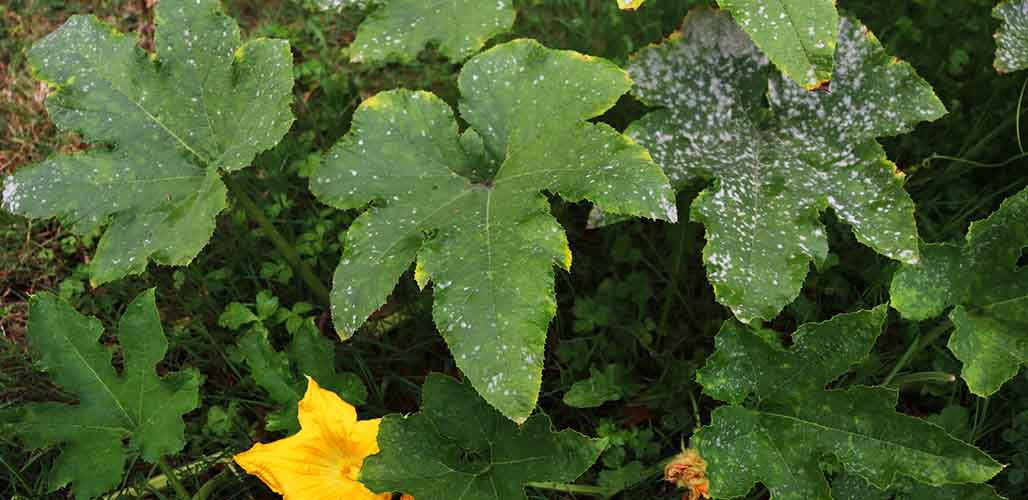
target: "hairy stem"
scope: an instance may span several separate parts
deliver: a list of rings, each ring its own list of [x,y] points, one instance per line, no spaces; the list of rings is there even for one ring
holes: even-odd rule
[[[167,479],[169,484],[175,492],[177,497],[181,500],[189,500],[190,496],[178,477],[167,463],[162,456],[158,461],[157,465]]]
[[[294,245],[290,242],[279,232],[257,204],[253,200],[241,184],[229,176],[223,176],[224,181],[228,188],[240,203],[249,217],[255,221],[280,254],[293,269],[314,295],[319,302],[329,308],[331,302],[329,290],[318,278],[312,268],[305,263],[296,251]]]
[[[222,485],[226,483],[234,477],[227,468],[209,480],[205,482],[192,498],[192,500],[206,500]]]
[[[570,484],[553,482],[529,482],[526,486],[538,489],[542,489],[577,494],[581,494],[606,498],[610,497],[612,493],[608,488],[598,486]]]
[[[889,386],[897,375],[907,364],[913,356],[923,348],[934,343],[939,337],[949,332],[954,327],[947,321],[939,324],[925,335],[918,334],[918,335],[894,366],[881,385]]]

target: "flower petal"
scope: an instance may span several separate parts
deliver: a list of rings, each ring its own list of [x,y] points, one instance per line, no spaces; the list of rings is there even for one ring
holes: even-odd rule
[[[357,420],[356,410],[353,406],[342,400],[336,393],[321,388],[314,379],[308,376],[308,385],[305,394],[298,407],[298,418],[302,429],[315,431],[326,436],[346,435],[345,430],[350,428],[356,424]]]

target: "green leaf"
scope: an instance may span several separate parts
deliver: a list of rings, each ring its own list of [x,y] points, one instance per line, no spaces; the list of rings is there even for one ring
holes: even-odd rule
[[[77,404],[49,402],[26,404],[16,431],[30,450],[59,445],[61,449],[51,472],[50,485],[55,489],[72,483],[77,500],[92,498],[120,485],[128,456],[137,453],[146,461],[154,463],[163,455],[176,453],[185,446],[183,415],[198,407],[199,375],[193,371],[174,372],[158,377],[154,367],[163,360],[168,346],[157,312],[153,289],[141,293],[127,308],[119,323],[117,338],[124,362],[120,375],[112,365],[112,353],[98,341],[104,329],[98,320],[78,314],[68,303],[49,293],[39,293],[30,300],[28,335],[32,348],[40,357],[39,365],[50,374],[54,382],[77,399]]]
[[[362,22],[350,47],[351,61],[364,62],[391,60],[410,61],[429,43],[436,44],[440,53],[455,62],[462,61],[478,52],[489,39],[498,34],[509,31],[514,23],[515,11],[510,0],[383,0],[381,5]]]
[[[306,376],[310,376],[325,388],[337,393],[344,400],[354,405],[363,405],[367,396],[367,390],[360,378],[351,372],[337,372],[336,368],[334,344],[324,337],[313,322],[309,320],[294,335],[285,352],[276,351],[268,338],[268,331],[262,327],[253,328],[239,340],[238,345],[257,385],[264,389],[280,409],[269,416],[266,428],[270,431],[285,431],[290,435],[300,430],[297,418],[297,404],[302,398],[307,386]]]
[[[86,152],[56,155],[39,164],[21,169],[4,180],[2,208],[30,218],[60,216],[83,234],[111,219],[88,269],[95,286],[144,271],[149,260],[166,265],[186,265],[200,252],[212,235],[216,216],[226,205],[226,190],[218,172],[242,169],[259,153],[275,145],[291,125],[292,56],[287,42],[261,39],[241,44],[238,25],[220,11],[217,0],[164,0],[157,6],[155,43],[158,51],[152,58],[137,47],[137,37],[123,35],[91,16],[74,16],[53,33],[34,45],[27,55],[38,76],[54,88],[46,103],[51,118],[61,130],[78,132],[95,147]]]
[[[678,189],[698,179],[716,179],[691,205],[691,218],[706,225],[705,264],[718,301],[730,308],[739,320],[748,323],[758,319],[770,320],[798,295],[811,262],[821,265],[828,255],[828,242],[819,214],[829,207],[850,225],[859,240],[884,256],[912,263],[919,260],[913,202],[903,188],[904,177],[888,159],[874,137],[900,134],[920,121],[938,118],[945,110],[930,88],[909,66],[888,57],[872,34],[853,20],[842,20],[834,78],[828,90],[809,92],[779,75],[771,75],[765,59],[727,14],[699,8],[686,18],[681,33],[635,54],[628,71],[636,82],[634,93],[647,105],[662,108],[634,123],[626,133],[647,147]]]
[[[1004,500],[991,486],[983,484],[959,484],[940,486],[934,486],[918,483],[905,479],[901,479],[898,485],[888,491],[882,491],[869,484],[861,477],[851,474],[843,474],[832,480],[832,494],[835,500]]]
[[[247,324],[261,321],[261,318],[254,314],[248,306],[238,302],[232,302],[227,306],[218,319],[219,326],[233,330],[237,330]]]
[[[717,498],[731,498],[744,495],[759,480],[769,489],[774,499],[831,500],[832,494],[819,466],[819,457],[832,455],[849,471],[864,478],[879,489],[886,489],[901,475],[932,485],[984,482],[999,472],[1003,467],[977,449],[946,434],[944,430],[928,422],[895,412],[898,392],[886,388],[857,386],[826,391],[825,386],[868,356],[885,322],[887,307],[880,306],[874,309],[839,315],[826,322],[802,325],[792,336],[793,345],[787,349],[777,340],[775,332],[754,330],[735,321],[726,321],[716,339],[716,351],[697,376],[708,395],[731,404],[714,410],[710,424],[695,434],[693,444],[707,461],[712,495]]]
[[[769,2],[762,0],[718,0],[718,4],[724,9],[728,10],[753,41],[786,76],[808,89],[814,89],[831,78],[839,25],[839,17],[835,7],[835,0],[780,0]]]
[[[1017,71],[1028,67],[1028,0],[1005,0],[993,9],[993,16],[1003,22],[995,35],[997,45],[994,66],[999,73],[1007,73]]]
[[[653,475],[652,470],[647,468],[640,462],[636,461],[632,461],[624,466],[614,469],[603,470],[599,474],[598,481],[598,485],[607,489],[608,493],[615,494],[641,483]]]
[[[349,228],[332,292],[334,324],[340,336],[347,338],[383,303],[411,262],[417,260],[415,278],[421,286],[434,282],[434,319],[460,368],[489,403],[509,417],[522,421],[533,411],[540,386],[547,327],[555,312],[553,265],[568,269],[572,260],[563,228],[551,214],[544,190],[570,201],[593,200],[613,212],[675,221],[675,198],[666,178],[644,149],[605,124],[585,122],[609,109],[631,85],[626,74],[610,62],[573,52],[548,49],[531,40],[518,40],[492,48],[470,60],[460,73],[461,115],[471,127],[461,135],[451,107],[431,93],[402,90],[383,92],[363,102],[354,114],[352,130],[337,143],[311,179],[311,189],[321,201],[343,210],[369,207]]]
[[[590,369],[591,375],[587,378],[574,383],[563,398],[564,403],[574,408],[592,408],[600,406],[606,402],[613,401],[632,396],[639,391],[640,386],[633,382],[630,372],[622,364],[608,364],[602,371],[594,368]]]
[[[430,374],[423,385],[421,412],[409,416],[387,415],[381,422],[378,439],[381,452],[366,458],[359,479],[373,491],[403,491],[420,500],[526,500],[524,488],[530,482],[572,482],[592,465],[606,446],[606,440],[589,438],[573,430],[554,432],[549,417],[537,413],[519,427],[492,408],[470,387],[446,376]]]
[[[1028,268],[1017,265],[1023,250],[1028,244],[1028,189],[1024,189],[1003,202],[999,209],[986,219],[972,223],[963,246],[947,243],[922,245],[922,262],[918,265],[904,265],[894,276],[890,289],[891,303],[906,319],[921,320],[937,316],[953,305],[949,318],[957,328],[949,339],[949,349],[964,363],[961,374],[971,391],[983,397],[993,394],[1028,362]]]

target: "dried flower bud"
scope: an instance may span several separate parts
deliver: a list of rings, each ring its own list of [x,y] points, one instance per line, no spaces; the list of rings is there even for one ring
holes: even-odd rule
[[[665,467],[665,480],[674,483],[677,487],[689,490],[683,497],[684,500],[697,500],[701,498],[709,498],[709,482],[705,475],[707,465],[695,449],[686,449],[675,457]]]

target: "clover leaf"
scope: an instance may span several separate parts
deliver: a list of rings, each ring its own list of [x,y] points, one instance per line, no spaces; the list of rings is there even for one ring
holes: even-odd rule
[[[429,43],[437,44],[439,52],[453,61],[462,61],[478,52],[489,39],[498,34],[509,31],[514,23],[515,11],[510,0],[381,0],[379,6],[362,22],[350,47],[351,61],[364,62],[391,60],[410,61]],[[322,0],[322,3],[339,3],[329,0]]]
[[[696,180],[715,181],[692,202],[691,219],[705,224],[707,243],[702,254],[717,298],[743,322],[773,318],[798,295],[811,261],[819,265],[827,259],[828,241],[819,214],[829,207],[851,227],[859,240],[881,254],[910,264],[919,260],[913,202],[903,188],[904,177],[888,159],[875,137],[902,133],[919,121],[939,118],[945,110],[930,88],[910,67],[887,56],[874,36],[856,22],[844,19],[841,23],[834,77],[828,89],[811,92],[778,75],[770,75],[766,59],[726,14],[701,8],[688,15],[681,31],[661,44],[646,48],[635,54],[628,69],[636,84],[634,94],[647,104],[660,108],[631,125],[626,133],[647,147],[678,189]]]
[[[138,454],[149,463],[156,463],[161,456],[178,452],[185,446],[183,415],[198,407],[199,375],[194,371],[173,372],[159,377],[154,369],[164,358],[168,346],[157,311],[152,289],[141,293],[127,308],[119,323],[117,338],[124,359],[120,375],[112,365],[112,352],[98,342],[104,329],[98,320],[80,314],[54,294],[40,293],[32,297],[27,332],[32,348],[39,356],[41,367],[50,374],[55,383],[79,401],[75,404],[53,402],[31,403],[22,408],[21,419],[14,428],[29,449],[59,446],[61,450],[51,471],[50,484],[53,489],[72,483],[77,500],[93,498],[119,485],[129,454]]]
[[[995,36],[997,46],[994,64],[995,69],[1001,73],[1007,73],[1017,71],[1028,67],[1028,0],[1008,0],[1000,3],[993,9],[993,16],[1003,22]]]
[[[470,387],[446,376],[430,373],[423,386],[421,412],[409,416],[391,415],[384,417],[379,428],[378,441],[381,452],[366,459],[360,474],[360,481],[375,491],[402,491],[419,500],[526,500],[524,489],[529,482],[572,482],[591,466],[606,447],[606,439],[591,439],[573,430],[554,432],[550,419],[544,414],[535,414],[519,427],[492,408]]]
[[[460,73],[461,115],[471,126],[460,135],[451,107],[431,93],[400,90],[383,92],[363,102],[354,115],[352,130],[335,145],[311,179],[311,189],[321,201],[341,209],[369,208],[350,226],[332,292],[334,325],[341,336],[348,337],[383,303],[411,262],[417,260],[415,277],[422,287],[432,280],[435,299],[433,316],[459,367],[490,404],[512,419],[524,420],[534,408],[540,387],[547,327],[555,312],[553,265],[570,269],[571,253],[561,224],[551,215],[545,190],[569,201],[593,200],[612,212],[675,221],[675,199],[667,179],[643,148],[605,124],[584,121],[606,111],[631,85],[626,74],[610,62],[569,51],[550,50],[531,40],[518,40],[492,48],[470,60]]]
[[[957,329],[949,339],[948,347],[963,364],[961,375],[972,392],[981,396],[992,395],[1028,362],[1028,268],[1018,265],[1024,249],[1028,244],[1028,189],[1024,189],[1004,201],[996,212],[983,220],[972,223],[963,245],[945,243],[925,244],[922,248],[922,262],[918,265],[904,265],[894,276],[890,289],[891,303],[906,319],[922,320],[938,316],[951,306],[949,317]]]
[[[256,40],[241,44],[237,23],[222,13],[216,0],[164,0],[156,7],[156,53],[151,57],[137,47],[135,37],[123,35],[91,16],[73,16],[62,27],[34,45],[27,55],[38,76],[54,88],[46,103],[51,117],[61,130],[78,132],[95,147],[82,153],[56,155],[34,166],[22,168],[4,180],[2,208],[30,218],[60,216],[78,232],[86,232],[111,219],[88,269],[94,286],[144,271],[149,260],[166,265],[187,265],[211,239],[216,215],[226,207],[226,190],[218,172],[242,169],[259,153],[275,145],[291,125],[292,58],[287,41]]]
[[[710,424],[695,434],[693,444],[707,461],[712,495],[716,498],[731,498],[744,495],[759,480],[776,500],[829,500],[833,497],[819,465],[820,457],[832,455],[851,473],[859,475],[879,489],[887,489],[899,475],[932,485],[985,482],[1003,468],[974,446],[959,441],[934,424],[895,412],[898,392],[882,387],[856,386],[826,391],[825,387],[869,354],[885,322],[887,307],[881,306],[871,310],[842,314],[822,323],[801,325],[792,336],[793,345],[786,349],[773,331],[751,329],[734,320],[725,322],[715,340],[716,350],[697,377],[709,396],[730,403],[713,411]]]

